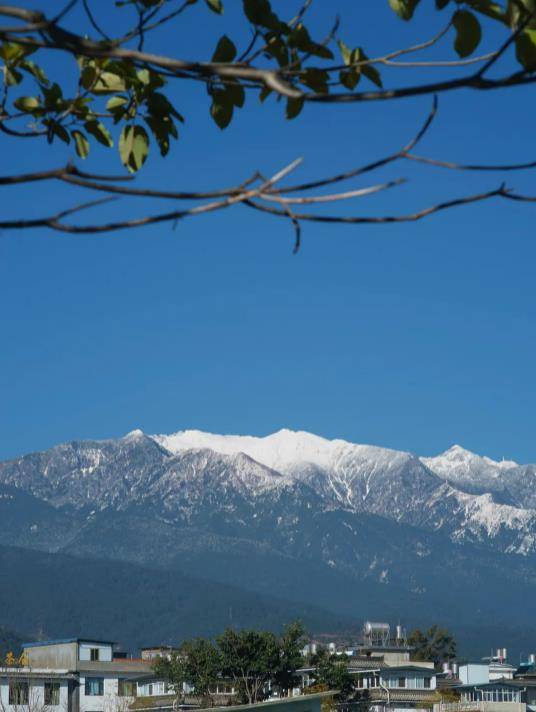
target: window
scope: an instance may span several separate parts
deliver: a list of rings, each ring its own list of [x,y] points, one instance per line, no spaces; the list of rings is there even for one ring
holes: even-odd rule
[[[44,704],[48,706],[56,706],[60,704],[60,684],[57,682],[44,682]]]
[[[404,677],[399,677],[398,680],[398,687],[401,688],[405,688],[406,686],[406,678]]]
[[[99,649],[97,648],[90,648],[90,661],[99,661]]]
[[[125,697],[135,697],[137,692],[136,684],[134,681],[126,679],[118,679],[118,696]]]
[[[100,677],[90,677],[85,679],[85,696],[103,696],[104,692],[104,678]]]
[[[29,698],[29,686],[28,682],[16,681],[10,682],[9,689],[9,705],[23,705],[28,704]]]
[[[431,688],[431,678],[427,677],[425,677],[424,680],[424,688],[429,689]]]

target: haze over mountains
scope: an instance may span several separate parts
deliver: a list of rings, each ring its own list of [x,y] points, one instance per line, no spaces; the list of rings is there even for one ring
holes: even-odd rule
[[[456,446],[435,457],[422,458],[409,453],[318,437],[308,433],[283,430],[264,438],[214,435],[197,431],[151,436],[137,430],[120,439],[72,442],[0,464],[0,544],[36,550],[50,555],[83,558],[89,571],[99,559],[130,562],[125,587],[137,566],[145,579],[152,568],[190,577],[177,586],[191,587],[202,578],[204,591],[218,599],[221,586],[232,586],[231,622],[240,625],[252,593],[260,597],[267,624],[274,625],[274,609],[299,610],[318,630],[356,628],[365,617],[397,618],[410,625],[440,622],[454,627],[468,647],[518,643],[535,635],[536,591],[536,467],[481,457]],[[179,637],[184,610],[152,611],[149,598],[146,613],[154,616],[161,636],[171,627]],[[201,632],[214,632],[230,622],[213,617]],[[136,644],[135,634],[118,624],[118,633]],[[199,606],[199,620],[206,622],[207,598]],[[0,596],[8,595],[8,580],[1,584]]]

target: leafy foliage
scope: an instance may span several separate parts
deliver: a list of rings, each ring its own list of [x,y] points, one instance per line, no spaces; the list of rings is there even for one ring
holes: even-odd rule
[[[208,639],[198,638],[184,642],[178,652],[172,654],[169,659],[159,659],[155,665],[155,672],[171,683],[177,695],[181,696],[184,682],[192,685],[199,696],[211,700],[211,690],[219,678],[234,680],[241,701],[251,703],[262,700],[265,695],[268,681],[273,681],[285,694],[297,682],[296,671],[304,662],[301,653],[305,632],[302,624],[297,621],[288,625],[280,638],[271,632],[250,629],[238,630],[228,628],[217,638],[215,644]]]
[[[326,687],[324,689],[338,690],[338,699],[345,702],[352,694],[354,690],[352,677],[347,668],[347,657],[344,655],[341,656],[331,655],[328,650],[321,647],[311,661],[316,666],[315,679],[316,684]]]
[[[431,661],[437,666],[440,662],[456,658],[457,646],[454,638],[447,629],[435,625],[423,633],[420,629],[413,630],[408,637],[408,644],[414,648],[413,659],[421,661]]]
[[[278,638],[271,632],[267,631],[245,630],[238,631],[228,628],[217,639],[217,644],[221,654],[222,668],[222,674],[237,683],[241,700],[250,704],[263,700],[265,685],[275,674],[279,667],[280,655],[280,648]]]
[[[221,657],[219,651],[209,640],[202,638],[196,638],[184,642],[178,652],[173,652],[168,659],[158,659],[154,667],[156,674],[169,681],[178,697],[182,696],[183,683],[187,683],[194,688],[196,695],[204,699],[211,700],[211,689],[217,681],[221,670]]]
[[[145,164],[153,141],[163,157],[168,154],[172,141],[179,138],[178,126],[184,119],[169,97],[169,78],[194,78],[206,84],[210,115],[221,130],[231,123],[236,111],[245,107],[247,90],[257,90],[262,102],[275,90],[260,78],[249,79],[221,69],[248,68],[252,59],[258,59],[260,68],[275,72],[290,92],[286,98],[285,114],[288,119],[296,119],[305,104],[302,94],[323,95],[336,91],[354,92],[363,78],[380,89],[384,85],[377,62],[371,62],[363,47],[343,40],[334,28],[322,42],[315,39],[303,21],[303,13],[286,20],[276,12],[269,0],[242,0],[242,20],[255,38],[250,50],[239,57],[235,41],[226,34],[220,36],[210,60],[200,68],[168,71],[129,55],[108,56],[117,48],[137,42],[142,46],[145,30],[135,29],[124,37],[87,41],[52,24],[42,31],[45,43],[9,39],[0,42],[0,59],[4,89],[1,107],[2,121],[21,121],[26,124],[24,131],[13,130],[14,135],[42,135],[50,143],[57,141],[73,145],[78,156],[83,159],[89,155],[94,142],[109,148],[116,145],[123,165],[131,172],[136,172]],[[523,72],[536,72],[536,24],[534,0],[434,0],[437,11],[451,11],[455,51],[460,58],[471,57],[480,45],[483,34],[482,20],[498,22],[509,32],[515,31],[516,58]],[[47,42],[70,53],[74,57],[71,67],[75,75],[76,92],[68,89],[73,84],[66,72],[52,81],[33,57],[41,58],[47,51]],[[163,0],[120,0],[115,6],[137,10],[141,28],[165,23],[157,18],[167,3]],[[411,21],[418,11],[422,0],[388,0],[389,7],[404,21]],[[203,5],[218,16],[224,13],[224,0],[189,0],[184,6]]]

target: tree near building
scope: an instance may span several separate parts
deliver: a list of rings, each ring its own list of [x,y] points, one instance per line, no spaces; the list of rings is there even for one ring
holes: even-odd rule
[[[215,645],[209,640],[202,638],[198,638],[183,642],[178,652],[173,652],[168,658],[159,658],[154,667],[156,674],[167,680],[175,693],[178,700],[182,699],[184,695],[183,689],[185,683],[193,688],[195,694],[212,707],[213,697],[212,691],[219,678],[221,670],[221,656]]]
[[[223,676],[232,679],[239,691],[241,699],[249,704],[261,701],[266,697],[266,687],[280,669],[280,646],[276,635],[271,632],[266,631],[246,630],[236,631],[232,629],[227,629],[216,639],[221,658]]]
[[[440,662],[451,660],[456,657],[457,649],[456,641],[449,631],[436,625],[434,625],[424,632],[419,629],[413,630],[408,637],[408,644],[414,648],[412,655],[413,659],[420,661],[431,661],[437,666]]]
[[[314,103],[333,113],[341,106],[377,103],[389,111],[397,99],[440,95],[455,92],[503,92],[514,86],[529,91],[536,78],[536,9],[535,0],[436,0],[435,8],[445,22],[438,32],[436,25],[417,42],[377,53],[373,45],[364,47],[358,27],[349,27],[335,17],[331,25],[311,30],[310,18],[315,6],[308,0],[297,3],[241,0],[239,18],[216,39],[210,56],[185,57],[159,53],[159,33],[166,25],[180,47],[180,32],[206,31],[206,14],[223,15],[225,0],[126,0],[105,6],[93,0],[67,0],[57,13],[49,12],[49,2],[34,0],[34,9],[14,4],[0,5],[0,57],[3,85],[0,101],[0,132],[5,140],[19,141],[22,149],[35,153],[34,142],[70,144],[80,161],[89,158],[95,145],[117,149],[126,173],[136,174],[155,148],[166,157],[183,131],[182,83],[187,82],[200,86],[199,103],[207,96],[206,110],[220,129],[227,127],[238,110],[247,110],[253,99],[264,103],[279,101],[290,121]],[[393,189],[402,182],[399,174],[369,185],[338,190],[342,182],[367,176],[380,168],[418,163],[452,171],[495,171],[505,176],[536,164],[522,156],[507,165],[476,165],[469,160],[462,163],[417,154],[416,148],[434,120],[438,105],[434,98],[432,109],[415,135],[403,147],[387,148],[385,154],[367,165],[351,165],[342,173],[282,187],[279,182],[300,164],[294,160],[271,176],[244,166],[244,178],[238,185],[201,192],[192,188],[167,190],[134,187],[121,176],[86,171],[71,163],[58,168],[53,154],[41,171],[0,176],[1,187],[53,180],[112,197],[170,201],[171,207],[135,219],[124,215],[110,222],[77,223],[77,213],[103,202],[92,199],[37,218],[0,219],[0,229],[46,228],[69,233],[97,233],[179,220],[239,205],[283,219],[293,226],[298,249],[302,224],[313,221],[359,225],[416,221],[450,208],[490,200],[536,202],[536,197],[516,192],[500,178],[494,187],[461,195],[445,195],[443,200],[408,213],[368,215],[356,210],[350,214],[309,212],[302,206],[316,203],[317,207]],[[422,0],[384,0],[387,15],[378,35],[396,37],[396,29],[390,22],[411,21],[425,4]],[[420,56],[432,48],[437,53],[430,58]],[[413,81],[415,67],[419,70],[419,82]],[[51,56],[63,58],[55,62],[48,63]],[[317,192],[327,187],[332,193]]]
[[[324,690],[337,690],[337,699],[340,701],[346,701],[351,697],[354,691],[354,687],[352,677],[348,670],[347,664],[348,660],[347,655],[331,655],[327,649],[322,647],[318,651],[311,661],[316,667],[314,675],[316,685],[320,685]]]
[[[278,665],[274,677],[274,681],[281,691],[282,695],[288,695],[292,689],[296,686],[299,681],[296,672],[304,663],[302,652],[306,640],[305,635],[305,629],[300,621],[295,621],[285,627],[279,643],[280,649]]]

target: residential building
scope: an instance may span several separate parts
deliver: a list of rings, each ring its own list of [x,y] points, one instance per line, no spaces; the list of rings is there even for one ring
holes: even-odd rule
[[[49,712],[119,712],[125,712],[137,694],[137,680],[141,675],[151,675],[151,661],[134,659],[114,655],[114,642],[70,638],[59,640],[30,643],[23,645],[23,655],[18,666],[0,668],[0,706],[3,712],[41,712],[44,708]]]

